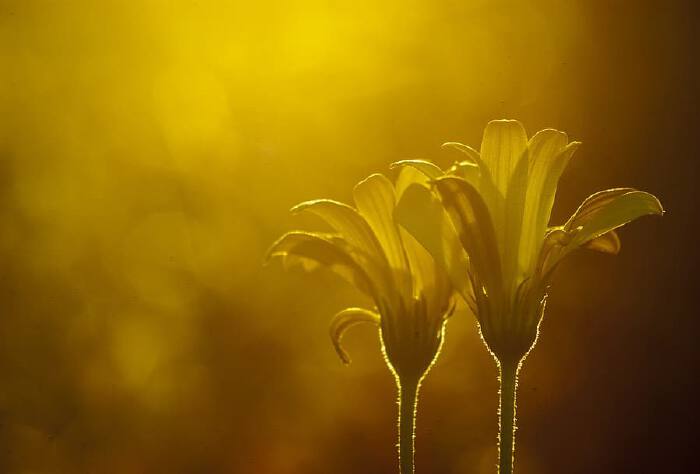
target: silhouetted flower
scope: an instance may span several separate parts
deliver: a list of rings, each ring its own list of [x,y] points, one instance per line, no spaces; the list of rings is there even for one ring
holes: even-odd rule
[[[521,362],[535,343],[553,271],[566,255],[580,247],[616,254],[621,247],[615,229],[643,215],[664,213],[658,199],[651,194],[629,188],[610,189],[596,193],[587,198],[563,226],[548,227],[558,181],[579,143],[569,142],[566,133],[550,129],[540,131],[529,140],[521,122],[508,120],[489,122],[484,133],[480,152],[460,143],[444,144],[467,154],[467,161],[455,164],[446,174],[431,163],[423,161],[404,161],[396,164],[416,168],[430,178],[469,258],[468,280],[451,279],[474,311],[485,342],[498,361],[501,372],[501,450],[500,473],[511,473],[517,373]],[[428,193],[416,188],[408,191],[397,212],[397,218],[447,269],[456,266],[442,257],[442,248],[453,239],[446,235],[450,229],[422,225],[437,213]]]
[[[385,176],[375,173],[355,186],[353,194],[356,208],[331,200],[314,200],[294,206],[293,212],[310,212],[324,219],[334,229],[332,233],[294,231],[284,235],[271,248],[269,258],[280,257],[286,266],[300,265],[306,271],[321,267],[329,268],[369,296],[376,308],[348,308],[337,314],[331,322],[331,336],[338,354],[346,364],[350,361],[340,343],[344,330],[357,323],[372,323],[378,326],[385,359],[396,377],[400,392],[400,465],[402,474],[413,473],[413,437],[415,409],[419,385],[438,354],[443,340],[444,322],[454,308],[453,289],[446,274],[425,249],[409,234],[395,223],[393,216],[397,200],[409,185],[428,187],[427,179],[414,169],[406,168],[400,174],[395,187]],[[455,237],[452,246],[464,262],[466,257]]]

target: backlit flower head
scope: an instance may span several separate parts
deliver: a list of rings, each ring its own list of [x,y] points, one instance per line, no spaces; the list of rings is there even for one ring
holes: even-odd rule
[[[497,120],[489,123],[485,129],[480,152],[460,143],[445,143],[445,147],[454,148],[466,154],[467,160],[457,163],[445,174],[431,162],[405,161],[397,164],[417,168],[430,178],[469,258],[468,283],[453,280],[474,310],[483,336],[491,351],[499,358],[520,360],[534,344],[553,271],[565,256],[575,249],[582,247],[614,254],[620,250],[620,242],[615,229],[643,215],[663,213],[661,205],[654,195],[630,188],[619,188],[602,191],[589,196],[565,224],[557,226],[548,226],[558,181],[580,142],[569,142],[566,133],[551,129],[542,130],[529,139],[521,123],[513,120]],[[401,223],[423,243],[427,242],[424,234],[435,231],[421,226],[422,217],[416,216],[416,212],[432,213],[425,202],[431,198],[424,192],[411,192],[400,205],[397,214]],[[436,243],[445,236],[432,235]],[[425,246],[432,250],[438,243]]]
[[[339,355],[346,364],[350,361],[340,342],[345,329],[359,323],[372,323],[378,326],[385,358],[397,381],[400,391],[400,458],[402,474],[413,473],[413,429],[417,392],[421,381],[433,363],[441,347],[445,321],[454,308],[453,288],[446,272],[410,234],[395,223],[394,214],[397,201],[409,186],[417,186],[428,192],[428,179],[412,167],[401,170],[395,186],[382,174],[374,174],[357,184],[353,191],[355,207],[326,199],[305,202],[294,207],[292,212],[309,212],[321,217],[332,229],[331,233],[295,231],[285,234],[271,248],[268,258],[280,258],[286,266],[300,266],[307,271],[326,266],[373,299],[375,308],[348,308],[338,313],[331,322],[331,338]],[[457,253],[452,259],[465,261],[466,257],[456,238],[451,248]]]

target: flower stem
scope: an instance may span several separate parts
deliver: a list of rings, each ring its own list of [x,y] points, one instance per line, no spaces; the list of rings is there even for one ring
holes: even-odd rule
[[[519,367],[519,361],[499,361],[500,377],[500,394],[499,417],[499,474],[513,474],[513,469],[514,450],[516,423],[516,402],[517,378]]]
[[[399,381],[399,439],[398,452],[399,458],[400,474],[414,474],[414,439],[415,421],[419,381],[412,379],[404,379]]]

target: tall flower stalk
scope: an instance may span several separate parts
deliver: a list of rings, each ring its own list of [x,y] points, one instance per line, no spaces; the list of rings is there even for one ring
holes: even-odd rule
[[[382,174],[371,175],[354,188],[355,208],[333,200],[314,200],[294,206],[292,212],[307,212],[319,216],[332,228],[332,232],[289,232],[272,245],[268,258],[280,258],[286,267],[298,266],[308,271],[321,267],[329,268],[371,298],[375,308],[348,308],[336,314],[331,323],[330,332],[332,341],[342,361],[349,364],[350,360],[341,343],[341,338],[349,327],[362,323],[369,323],[378,326],[382,350],[388,366],[395,377],[399,394],[399,465],[401,474],[412,474],[414,470],[414,436],[416,409],[420,385],[439,353],[443,341],[445,322],[454,307],[453,287],[446,272],[414,238],[394,222],[394,213],[397,201],[409,186],[417,186],[428,192],[428,181],[424,175],[412,168],[401,170],[395,186]],[[466,264],[466,257],[456,237],[450,246],[455,253],[450,259]]]
[[[579,143],[569,141],[565,133],[551,129],[542,130],[528,139],[521,122],[509,120],[491,121],[485,129],[480,151],[459,143],[448,143],[443,146],[456,149],[466,155],[466,159],[445,172],[430,162],[416,160],[400,162],[395,165],[417,169],[433,182],[434,195],[422,188],[410,188],[398,206],[397,219],[447,269],[453,283],[475,313],[484,342],[497,361],[500,385],[499,426],[499,474],[513,473],[517,378],[523,361],[536,342],[553,273],[563,258],[576,249],[586,248],[612,254],[620,252],[620,241],[615,229],[641,216],[664,213],[661,204],[653,195],[630,188],[609,189],[588,196],[564,225],[548,226],[558,181]],[[454,277],[456,267],[445,255],[444,248],[452,242],[451,231],[455,231],[469,258],[467,278]],[[424,226],[430,219],[443,219],[446,212],[453,227]],[[439,196],[442,208],[435,207],[435,195]]]

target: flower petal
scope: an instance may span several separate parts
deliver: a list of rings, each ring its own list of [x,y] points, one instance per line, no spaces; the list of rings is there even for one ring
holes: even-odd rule
[[[618,254],[621,247],[621,243],[618,235],[616,231],[613,230],[589,241],[583,245],[584,248],[610,254]]]
[[[492,194],[497,192],[496,188],[493,182],[490,171],[488,167],[481,158],[480,154],[476,150],[469,146],[456,142],[447,142],[442,145],[442,148],[453,148],[467,155],[468,160],[457,162],[449,169],[448,174],[456,176],[466,180],[476,189],[480,191],[485,191]],[[488,203],[489,197],[485,197]]]
[[[391,169],[397,168],[404,167],[408,166],[416,169],[430,179],[436,179],[444,174],[443,172],[438,166],[431,162],[423,160],[400,160],[402,161],[395,162],[390,165]]]
[[[335,349],[344,364],[349,364],[351,361],[347,353],[342,346],[341,341],[342,337],[347,329],[361,323],[370,323],[379,326],[380,322],[380,317],[376,312],[361,308],[348,308],[336,314],[331,321],[330,330],[330,336]]]
[[[390,266],[394,272],[397,288],[402,294],[410,294],[410,270],[398,229],[393,220],[393,213],[396,203],[394,188],[390,181],[384,176],[380,174],[373,174],[356,185],[353,191],[355,202],[359,212],[365,219],[373,231],[383,249]]]
[[[403,246],[411,271],[413,286],[412,296],[417,298],[423,293],[431,302],[435,300],[436,292],[444,287],[446,282],[436,273],[435,262],[428,252],[404,229],[399,225],[399,231]],[[429,178],[415,167],[405,166],[401,169],[395,185],[397,198],[400,202],[406,189],[412,186],[420,187],[427,190]],[[398,205],[394,210],[393,218],[396,222]]]
[[[469,257],[471,267],[480,281],[484,283],[488,292],[501,292],[501,263],[492,219],[486,204],[479,193],[468,183],[460,178],[452,177],[444,177],[436,180],[436,188],[442,199],[442,203],[450,216],[461,242]],[[475,292],[482,289],[474,288]]]
[[[527,272],[535,262],[536,256],[544,238],[549,221],[559,179],[573,154],[579,145],[578,141],[567,144],[568,139],[566,134],[552,129],[548,129],[538,132],[530,141],[528,147],[530,151],[529,180],[524,211],[523,226],[519,252],[521,268]]]
[[[376,293],[372,284],[372,280],[367,273],[353,258],[348,245],[344,240],[336,235],[295,231],[285,234],[273,244],[267,254],[266,264],[274,258],[281,258],[286,269],[297,265],[306,271],[312,271],[320,267],[328,268],[365,293],[372,296]],[[381,275],[372,275],[376,280],[381,281]]]
[[[519,252],[523,227],[523,216],[526,200],[526,195],[528,188],[528,172],[529,164],[527,148],[523,153],[512,174],[508,185],[503,210],[504,211],[502,228],[496,228],[496,232],[501,234],[500,238],[503,244],[501,253],[504,283],[509,292],[515,291],[520,283],[520,274],[518,270]]]
[[[494,228],[497,232],[498,243],[499,249],[503,250],[504,244],[503,240],[505,224],[505,192],[500,191],[496,185],[493,178],[492,171],[479,153],[469,146],[455,142],[449,142],[442,145],[445,148],[453,148],[467,155],[476,166],[472,167],[465,167],[460,164],[455,164],[449,174],[462,178],[470,184],[474,189],[480,193],[489,210]]]
[[[304,211],[312,213],[318,216],[324,220],[350,244],[357,248],[356,250],[364,254],[369,258],[376,258],[383,259],[383,253],[379,244],[369,225],[361,215],[353,208],[345,204],[336,201],[324,199],[302,202],[291,209],[295,213]]]
[[[417,184],[413,184],[406,189],[401,198],[394,213],[395,220],[404,228],[431,254],[437,265],[447,273],[453,286],[467,299],[471,292],[471,286],[468,277],[469,262],[452,223],[436,196],[429,189]]]
[[[480,187],[481,173],[478,165],[472,162],[466,161],[459,162],[455,162],[449,169],[446,174],[456,176],[465,180],[477,189]]]
[[[488,123],[483,135],[480,156],[488,168],[494,183],[502,196],[506,195],[511,176],[527,147],[527,138],[524,126],[517,120],[495,120]]]
[[[569,225],[575,225],[574,229],[579,229],[567,247],[578,247],[641,216],[654,214],[661,215],[664,211],[658,199],[651,194],[640,191],[628,191],[610,199],[603,199],[594,195],[588,198],[566,225],[567,230],[572,230]]]
[[[432,178],[427,175],[418,167],[406,164],[407,165],[401,165],[395,164],[396,166],[392,165],[392,168],[396,168],[400,167],[399,173],[394,185],[397,203],[401,198],[406,189],[413,184],[417,184],[429,188],[429,184]],[[438,177],[442,175],[442,171],[440,170],[441,174],[437,175]]]
[[[636,191],[635,189],[627,187],[621,188],[614,188],[597,192],[586,198],[564,226],[567,231],[571,231],[582,225],[603,208],[620,196],[630,192]]]
[[[442,145],[442,148],[452,148],[457,150],[467,155],[468,159],[467,161],[477,165],[481,167],[486,167],[478,151],[471,147],[467,145],[457,142],[447,142]]]

